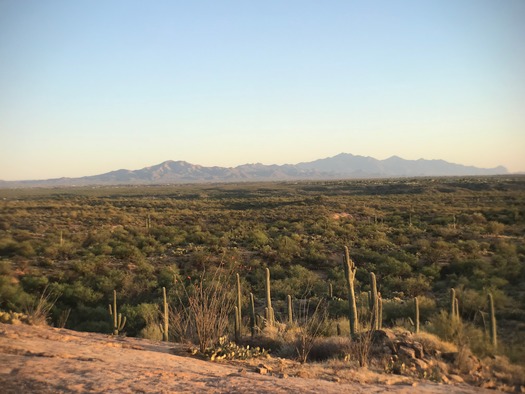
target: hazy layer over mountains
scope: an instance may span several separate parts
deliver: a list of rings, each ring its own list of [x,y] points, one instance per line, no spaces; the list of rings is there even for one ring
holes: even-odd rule
[[[383,160],[378,160],[374,158],[342,153],[336,156],[304,163],[279,165],[246,164],[231,168],[214,166],[208,167],[193,164],[183,161],[166,161],[160,164],[138,170],[127,170],[123,169],[99,175],[76,178],[64,178],[28,181],[0,181],[0,187],[64,186],[138,184],[159,184],[213,182],[266,181],[289,180],[353,179],[362,178],[414,177],[425,176],[455,176],[508,174],[508,170],[503,166],[487,169],[450,163],[442,160],[406,160],[396,156]]]

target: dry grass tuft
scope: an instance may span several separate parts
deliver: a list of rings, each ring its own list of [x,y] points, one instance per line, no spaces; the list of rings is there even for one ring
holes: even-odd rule
[[[430,353],[433,351],[438,351],[442,353],[457,352],[458,348],[455,344],[445,341],[441,339],[436,335],[426,332],[422,332],[413,335],[414,341],[420,342],[423,346],[426,353]]]
[[[497,356],[495,357],[486,357],[483,361],[486,366],[494,375],[499,380],[506,384],[514,386],[525,386],[525,367],[515,364],[511,364],[507,357]]]
[[[34,300],[33,303],[27,305],[25,309],[25,313],[28,317],[29,322],[34,325],[48,325],[51,310],[56,302],[60,296],[58,293],[51,291],[46,287],[41,294],[40,297]]]

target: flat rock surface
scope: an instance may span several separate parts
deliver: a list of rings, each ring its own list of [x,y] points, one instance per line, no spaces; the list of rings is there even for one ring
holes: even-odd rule
[[[298,367],[297,374],[293,373],[296,363],[284,373],[258,374],[255,367],[261,362],[267,365],[277,364],[277,359],[252,360],[248,363],[234,362],[212,362],[175,354],[183,351],[180,345],[133,338],[114,337],[102,334],[86,333],[48,327],[0,324],[0,390],[3,394],[12,393],[242,393],[340,393],[344,392],[359,393],[377,393],[381,392],[402,393],[492,393],[496,391],[482,389],[464,384],[446,385],[423,381],[413,381],[405,377],[339,368],[331,374],[329,367],[324,367],[324,373],[308,373],[322,367],[306,365]]]

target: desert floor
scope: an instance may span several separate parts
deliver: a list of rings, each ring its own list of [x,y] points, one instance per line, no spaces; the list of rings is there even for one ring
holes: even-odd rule
[[[495,391],[469,386],[463,383],[446,385],[394,375],[376,373],[366,369],[350,369],[339,363],[299,364],[293,361],[274,358],[259,359],[242,362],[210,362],[186,355],[184,346],[141,339],[117,337],[100,334],[86,333],[48,327],[0,324],[0,392],[5,393],[246,393],[380,393],[495,393]],[[262,374],[255,371],[263,363],[270,373]]]

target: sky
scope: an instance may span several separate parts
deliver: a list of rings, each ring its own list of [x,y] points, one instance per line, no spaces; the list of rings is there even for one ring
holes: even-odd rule
[[[394,155],[407,159],[442,159],[454,163],[489,168],[502,165],[512,172],[525,170],[525,0],[394,0],[339,1],[281,0],[247,1],[23,0],[0,0],[0,180],[42,179],[93,175],[124,168],[133,170],[175,159],[208,166],[235,166],[247,163],[292,164],[333,156],[342,152],[384,159]]]

